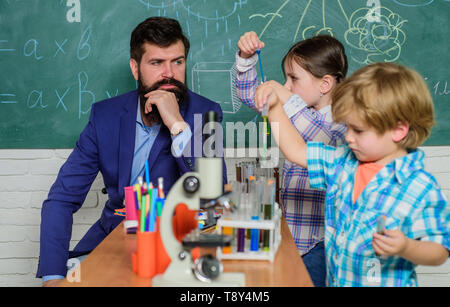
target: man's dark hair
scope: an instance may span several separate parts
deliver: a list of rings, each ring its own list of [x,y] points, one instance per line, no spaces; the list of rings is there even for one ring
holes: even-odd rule
[[[134,59],[139,63],[144,52],[143,47],[144,43],[148,43],[156,45],[160,47],[168,47],[181,40],[185,48],[185,55],[187,58],[190,46],[189,40],[186,38],[178,21],[174,19],[163,17],[151,17],[140,23],[133,31],[130,42],[130,57]]]

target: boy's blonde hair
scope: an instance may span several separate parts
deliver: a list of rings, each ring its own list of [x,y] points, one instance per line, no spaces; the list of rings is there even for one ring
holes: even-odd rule
[[[359,117],[369,127],[373,128],[380,134],[393,129],[400,123],[409,123],[409,131],[407,136],[398,144],[406,149],[415,149],[425,141],[429,135],[434,124],[434,111],[432,97],[424,80],[416,71],[403,66],[391,63],[376,63],[363,67],[355,72],[347,79],[337,86],[332,95],[332,109],[333,119],[337,122],[344,122],[349,114],[354,111],[358,112]]]

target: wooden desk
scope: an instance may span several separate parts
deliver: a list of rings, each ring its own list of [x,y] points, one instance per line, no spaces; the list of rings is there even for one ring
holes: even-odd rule
[[[147,278],[141,278],[132,272],[131,255],[136,249],[136,235],[126,235],[122,223],[81,263],[81,282],[77,282],[69,283],[66,278],[61,285],[66,287],[81,286],[151,286],[151,279]],[[314,286],[295,245],[288,227],[283,218],[281,227],[282,240],[273,263],[268,261],[226,260],[222,260],[224,272],[241,272],[245,273],[246,279],[246,286],[252,287],[269,286],[267,287],[280,286]]]

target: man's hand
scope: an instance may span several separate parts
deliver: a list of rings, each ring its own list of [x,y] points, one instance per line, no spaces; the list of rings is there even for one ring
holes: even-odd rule
[[[152,111],[152,107],[154,104],[158,108],[161,118],[163,121],[164,125],[168,127],[171,132],[173,127],[175,123],[184,122],[179,110],[179,106],[174,93],[168,91],[162,90],[156,90],[146,94],[145,96],[147,99],[144,112],[146,114]]]

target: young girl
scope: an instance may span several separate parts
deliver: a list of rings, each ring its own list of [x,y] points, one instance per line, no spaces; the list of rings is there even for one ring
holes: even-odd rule
[[[428,136],[434,123],[433,104],[429,91],[423,79],[414,71],[405,67],[389,63],[377,63],[360,69],[336,88],[333,94],[332,112],[336,122],[342,122],[347,125],[346,144],[334,148],[318,142],[305,142],[290,122],[283,109],[278,89],[266,83],[257,88],[255,98],[258,108],[269,103],[269,121],[279,123],[272,126],[273,134],[286,158],[303,167],[307,166],[311,187],[326,190],[325,217],[325,247],[327,259],[328,284],[335,286],[417,286],[417,279],[414,269],[416,265],[439,265],[446,261],[450,244],[450,208],[434,177],[424,169],[424,153],[418,147]]]
[[[292,123],[306,140],[320,141],[335,146],[344,143],[345,125],[333,123],[331,112],[331,92],[336,85],[343,80],[347,72],[348,65],[343,45],[337,40],[330,36],[318,36],[299,42],[292,46],[283,59],[282,64],[286,79],[286,84],[282,85],[275,81],[268,81],[267,85],[276,88],[286,113]],[[284,161],[281,192],[281,206],[295,242],[315,286],[325,286],[326,272],[324,246],[324,208],[325,192],[310,187],[306,169],[298,166],[289,161]],[[236,81],[237,93],[242,102],[255,110],[254,95],[258,83],[256,67],[257,59],[256,50],[264,48],[265,44],[261,42],[255,32],[248,32],[241,37],[238,43],[239,52],[236,57],[237,77]]]

